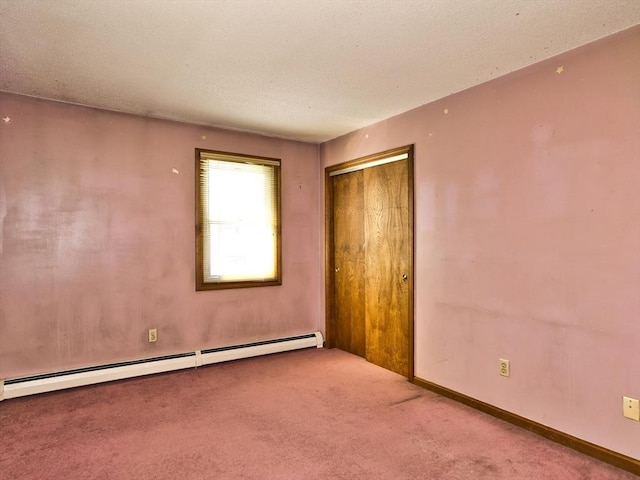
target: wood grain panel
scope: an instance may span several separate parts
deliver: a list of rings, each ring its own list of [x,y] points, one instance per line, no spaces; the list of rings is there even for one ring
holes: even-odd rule
[[[366,360],[405,376],[409,373],[409,329],[410,307],[409,303],[411,258],[408,179],[408,160],[403,160],[364,170],[364,234],[366,239],[365,258],[366,284],[365,288],[366,332]]]
[[[334,225],[334,273],[333,271],[335,294],[335,322],[334,339],[336,347],[360,356],[365,357],[366,332],[365,327],[365,282],[364,239],[364,194],[363,171],[340,175],[332,178],[333,185]]]
[[[327,347],[336,347],[363,356],[371,362],[413,379],[413,146],[406,146],[329,167],[325,170],[326,234],[326,265]],[[407,153],[407,160],[397,160],[397,156]],[[378,161],[394,157],[393,164]]]

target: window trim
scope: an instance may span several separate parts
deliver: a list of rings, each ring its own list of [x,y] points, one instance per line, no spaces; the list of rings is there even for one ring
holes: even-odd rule
[[[196,291],[200,291],[271,286],[277,286],[282,284],[282,206],[281,195],[282,191],[281,184],[281,159],[197,148],[195,152],[195,261]],[[263,280],[255,279],[251,280],[211,282],[206,282],[204,272],[204,247],[205,241],[203,230],[205,212],[202,204],[201,177],[202,173],[201,160],[206,159],[274,166],[274,179],[276,206],[275,212],[277,225],[276,232],[276,270],[274,278]]]

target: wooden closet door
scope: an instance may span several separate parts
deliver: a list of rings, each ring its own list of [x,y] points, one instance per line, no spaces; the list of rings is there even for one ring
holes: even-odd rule
[[[326,187],[327,293],[327,347],[336,347],[364,357],[371,362],[409,378],[413,377],[413,178],[413,146],[406,146],[325,168]]]
[[[364,231],[364,179],[363,170],[333,177],[333,213],[334,269],[335,329],[333,333],[336,347],[354,354],[364,357],[366,337],[365,326],[365,265],[364,246],[365,242]]]
[[[411,264],[411,242],[408,182],[408,160],[402,160],[362,170],[364,174],[364,217],[365,257],[365,301],[366,359],[373,363],[405,376],[408,376],[410,303],[409,279]]]

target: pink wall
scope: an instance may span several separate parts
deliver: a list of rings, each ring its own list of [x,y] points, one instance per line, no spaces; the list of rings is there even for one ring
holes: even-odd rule
[[[321,175],[316,145],[145,118],[4,94],[0,96],[0,117],[11,117],[10,123],[0,122],[0,327],[0,378],[179,352],[314,331],[325,324],[321,311],[321,251],[322,223],[319,203]],[[281,158],[283,179],[283,286],[195,293],[194,279],[194,147]],[[147,343],[147,329],[158,327],[158,344]]]
[[[622,394],[640,398],[640,27],[630,30],[328,142],[322,146],[321,157],[324,167],[402,145],[415,144],[415,242],[415,375],[626,455],[640,459],[640,423],[622,417]],[[511,378],[498,376],[498,357],[511,360]]]

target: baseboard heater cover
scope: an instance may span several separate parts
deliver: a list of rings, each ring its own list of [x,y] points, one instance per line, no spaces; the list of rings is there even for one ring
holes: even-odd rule
[[[248,344],[208,349],[200,351],[197,357],[198,366],[263,355],[305,348],[314,347],[321,348],[323,344],[322,334],[319,332],[309,334],[264,341],[256,342]]]
[[[263,355],[313,347],[322,349],[323,339],[321,332],[314,333],[237,345],[221,347],[131,361],[96,366],[10,379],[0,380],[0,400],[60,390],[70,388],[159,373]]]

